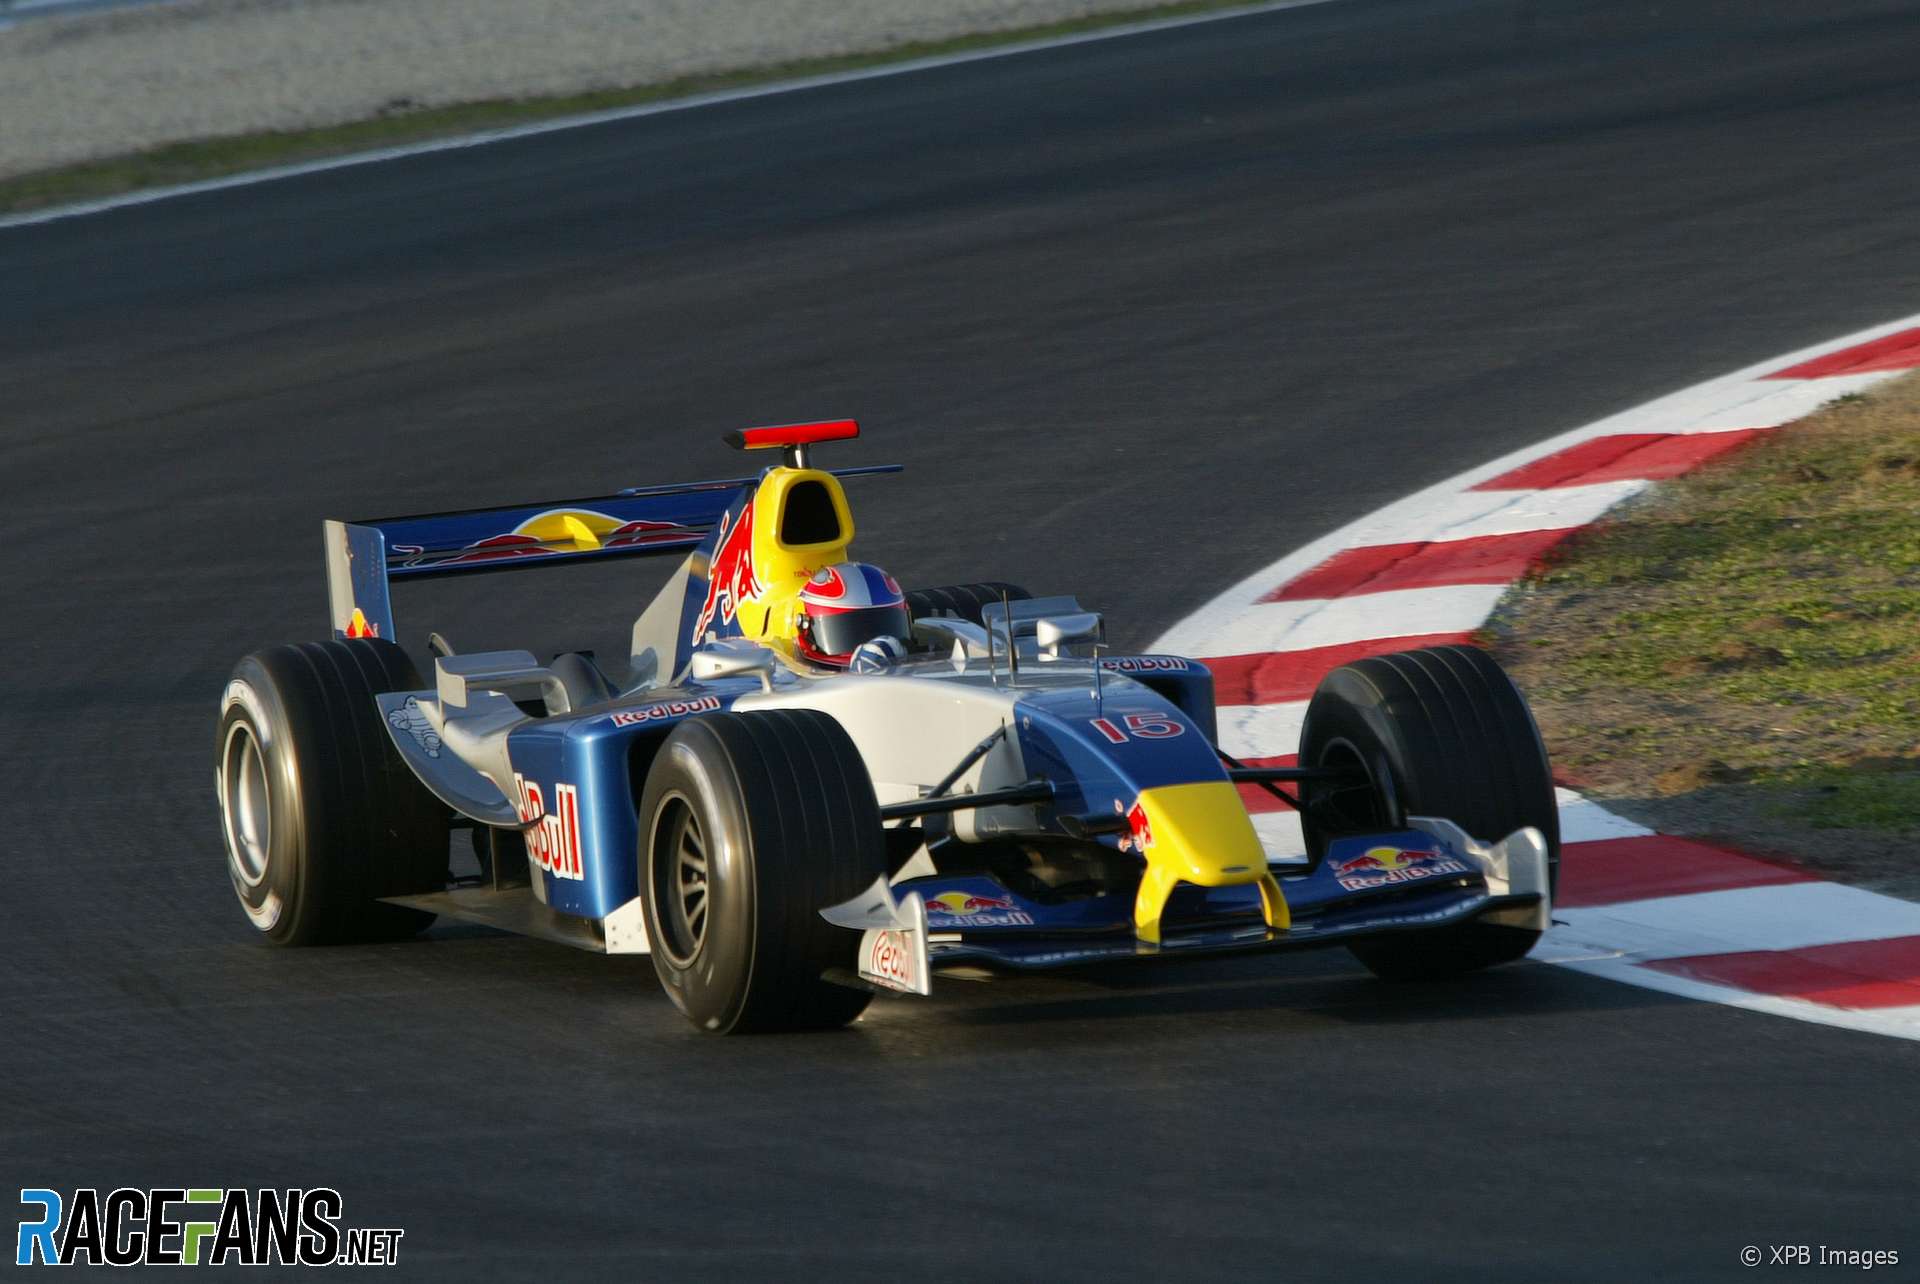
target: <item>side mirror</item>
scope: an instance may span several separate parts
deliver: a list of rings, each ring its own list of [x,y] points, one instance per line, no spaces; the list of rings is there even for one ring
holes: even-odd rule
[[[691,660],[691,675],[696,682],[750,675],[760,678],[763,690],[772,691],[771,674],[778,659],[771,650],[758,644],[738,639],[711,644],[695,652]]]
[[[539,698],[545,702],[549,715],[571,713],[570,697],[562,681],[551,670],[538,664],[532,653],[520,650],[436,656],[436,694],[443,709],[466,709],[474,692],[492,692],[510,699]]]
[[[978,624],[954,617],[930,616],[913,618],[911,625],[913,639],[929,648],[961,646],[963,654],[970,657],[982,657],[988,654],[989,645],[986,630]]]
[[[1043,655],[1052,658],[1059,658],[1063,644],[1099,639],[1103,631],[1102,616],[1094,612],[1081,612],[1072,614],[1047,616],[1037,619],[1035,629],[1036,640]]]

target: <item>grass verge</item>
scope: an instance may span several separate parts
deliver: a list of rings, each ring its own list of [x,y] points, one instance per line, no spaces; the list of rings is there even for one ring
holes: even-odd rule
[[[1718,837],[1908,891],[1920,887],[1920,394],[1920,373],[1864,396],[1848,396],[1687,477],[1656,487],[1567,544],[1513,592],[1488,626],[1487,640],[1530,696],[1560,774],[1625,812],[1668,832]]]
[[[370,119],[309,129],[257,132],[174,144],[124,156],[51,169],[0,180],[0,214],[106,198],[135,190],[201,181],[254,170],[720,91],[1081,33],[1131,23],[1252,7],[1247,0],[1184,0],[1038,26],[931,41],[903,43],[868,52],[797,60],[651,83],[559,96],[500,99],[424,108],[398,100]]]

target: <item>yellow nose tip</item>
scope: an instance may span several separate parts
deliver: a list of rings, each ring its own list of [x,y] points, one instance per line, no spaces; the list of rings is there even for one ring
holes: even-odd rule
[[[1135,902],[1136,933],[1141,940],[1157,944],[1161,938],[1161,917],[1174,887],[1181,882],[1202,886],[1259,884],[1264,918],[1270,926],[1283,931],[1290,925],[1290,914],[1278,884],[1267,871],[1265,854],[1238,793],[1230,782],[1212,780],[1144,790],[1135,801],[1145,823],[1141,830],[1147,867]]]

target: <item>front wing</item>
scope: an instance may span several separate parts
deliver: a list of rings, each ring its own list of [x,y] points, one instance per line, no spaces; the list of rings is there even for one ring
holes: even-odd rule
[[[1411,817],[1409,831],[1338,841],[1320,866],[1306,875],[1274,863],[1292,909],[1291,926],[1279,930],[1265,924],[1250,888],[1185,888],[1183,913],[1172,915],[1159,943],[1143,941],[1133,934],[1125,897],[1092,898],[1057,907],[1038,906],[980,878],[921,878],[893,886],[882,878],[859,897],[820,912],[830,922],[862,933],[858,957],[859,979],[878,988],[927,995],[937,971],[968,966],[1032,971],[1133,958],[1321,947],[1398,932],[1430,930],[1473,920],[1543,932],[1550,920],[1548,849],[1541,832],[1527,827],[1494,844],[1481,843],[1441,818]]]

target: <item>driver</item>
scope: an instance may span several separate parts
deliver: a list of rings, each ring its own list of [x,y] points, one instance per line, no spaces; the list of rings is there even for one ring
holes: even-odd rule
[[[808,580],[800,593],[800,610],[796,623],[796,650],[799,656],[814,664],[841,669],[852,667],[855,652],[866,644],[882,639],[894,640],[894,647],[884,649],[898,653],[910,631],[909,613],[899,584],[879,567],[857,562],[842,562],[820,568]]]

